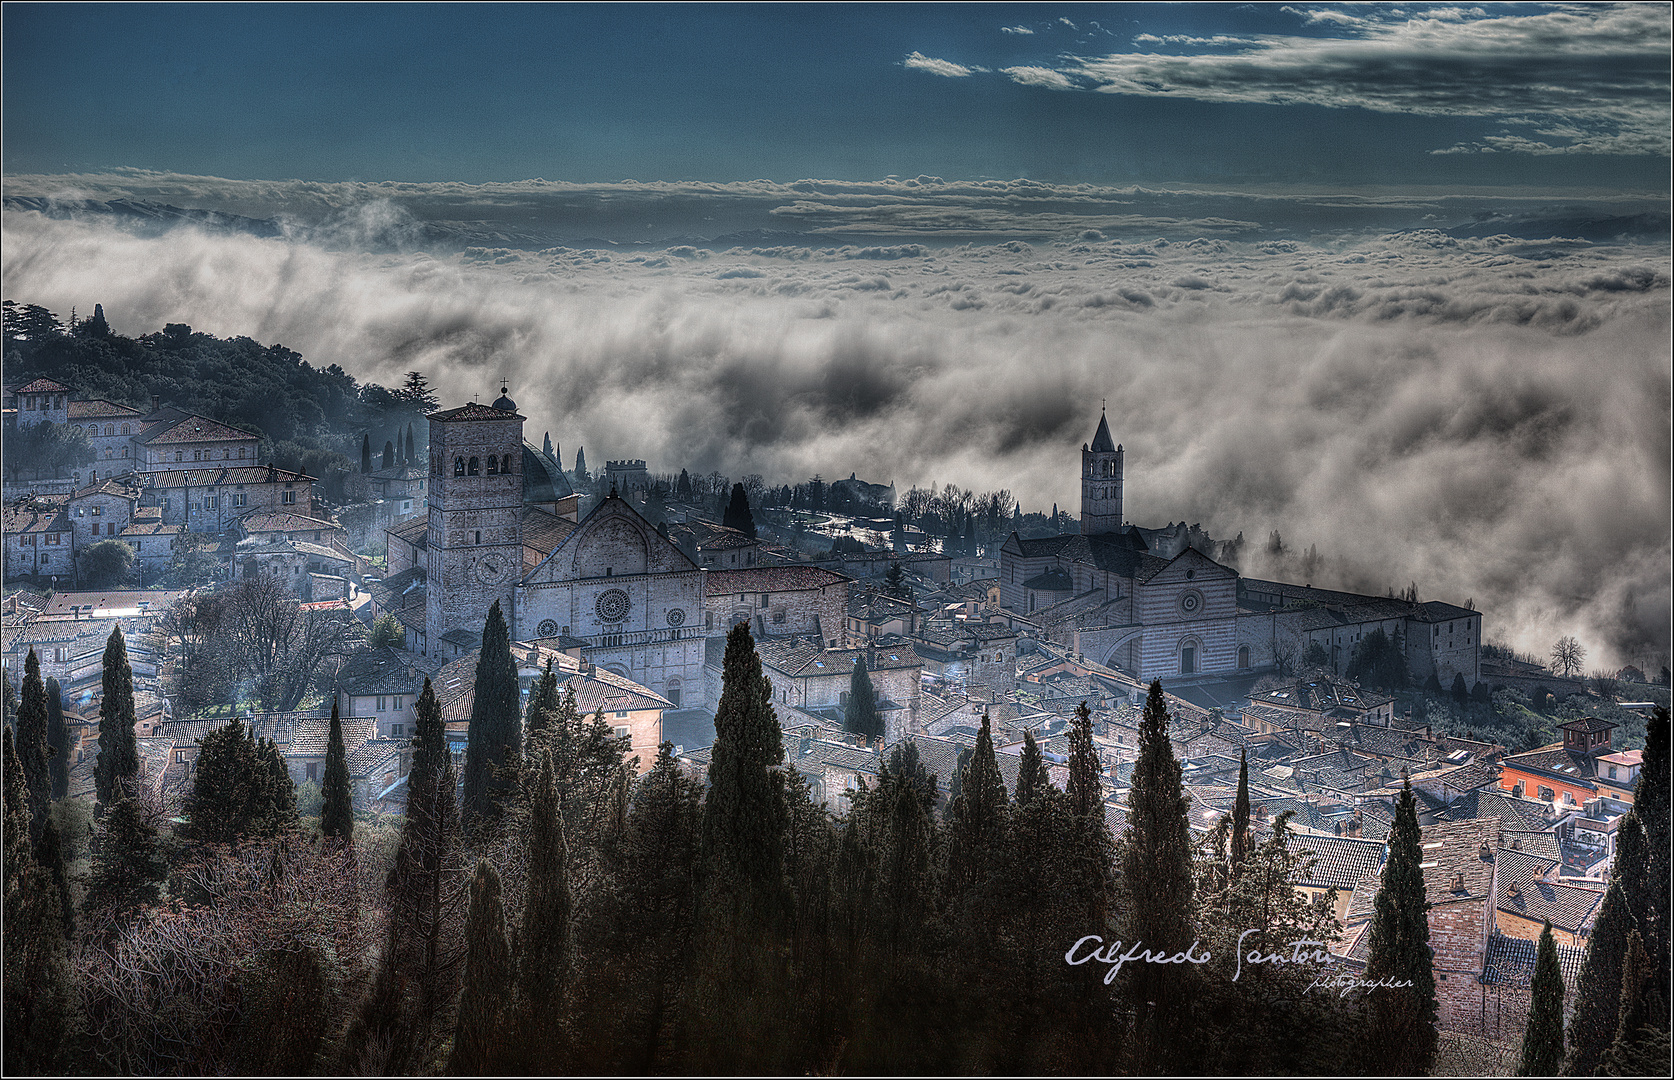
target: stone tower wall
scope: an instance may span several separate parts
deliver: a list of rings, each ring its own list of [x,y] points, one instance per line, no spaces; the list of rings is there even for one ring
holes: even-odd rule
[[[522,493],[522,418],[508,412],[506,420],[430,420],[431,491],[426,579],[426,648],[433,653],[441,648],[440,635],[455,628],[480,633],[490,607],[498,599],[509,626],[514,626],[513,592],[523,573],[519,528]],[[485,462],[489,454],[510,459],[512,472],[488,475]],[[468,461],[475,456],[479,464],[477,475],[454,476],[456,457]],[[491,563],[499,572],[487,572]]]

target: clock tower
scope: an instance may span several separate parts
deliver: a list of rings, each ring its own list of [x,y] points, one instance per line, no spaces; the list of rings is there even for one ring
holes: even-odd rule
[[[461,651],[443,641],[443,635],[459,629],[479,638],[489,610],[497,600],[509,627],[515,627],[514,592],[522,576],[520,525],[523,497],[523,418],[504,388],[492,406],[474,403],[429,415],[430,485],[427,535],[425,653],[450,658]]]

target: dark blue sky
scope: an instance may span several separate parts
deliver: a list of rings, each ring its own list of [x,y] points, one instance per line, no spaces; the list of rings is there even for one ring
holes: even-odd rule
[[[1410,185],[1661,190],[1668,176],[1666,7],[1598,8],[1585,19],[1538,5],[1495,6],[1483,20],[1445,8],[1248,5],[667,5],[18,5],[4,7],[4,165],[9,175],[138,168],[241,178],[504,181],[535,177],[579,181],[912,176],[1033,178],[1057,182],[1251,184],[1318,186]],[[1520,85],[1558,84],[1560,94],[1520,93]]]

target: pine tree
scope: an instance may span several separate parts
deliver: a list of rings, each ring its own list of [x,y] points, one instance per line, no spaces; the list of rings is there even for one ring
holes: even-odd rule
[[[723,525],[744,533],[753,539],[757,537],[756,527],[746,492],[742,483],[734,483],[730,498],[723,515]]]
[[[511,783],[501,775],[501,770],[521,760],[522,736],[518,704],[517,670],[510,651],[509,632],[498,601],[494,602],[486,619],[478,662],[464,773],[464,814],[467,827],[475,828],[497,821],[503,812],[502,801]]]
[[[62,707],[61,688],[56,678],[48,677],[45,682],[47,713],[47,743],[49,748],[50,796],[55,801],[67,797],[70,768],[68,738]]]
[[[1586,956],[1576,987],[1576,998],[1567,1033],[1569,1050],[1564,1069],[1565,1075],[1592,1076],[1615,1038],[1620,1009],[1624,961],[1632,918],[1619,874],[1612,876],[1588,943]]]
[[[1563,1005],[1564,987],[1550,922],[1546,921],[1538,942],[1536,963],[1531,986],[1531,1001],[1523,1045],[1522,1058],[1517,1076],[1557,1076],[1563,1057]]]
[[[693,494],[693,489],[690,477],[687,470],[683,468],[677,481],[676,488],[676,496],[678,500],[685,502],[691,501]]]
[[[322,782],[323,802],[321,816],[321,835],[339,839],[346,843],[352,842],[354,823],[353,792],[346,757],[346,752],[337,702],[334,695],[328,735],[328,742]]]
[[[193,786],[183,805],[187,821],[178,832],[184,840],[201,844],[234,845],[275,836],[296,826],[295,788],[273,741],[257,737],[236,717],[227,724],[208,733],[200,741],[201,747],[193,773]]]
[[[51,778],[48,765],[47,748],[48,705],[38,657],[32,647],[28,652],[17,715],[15,747],[28,796],[29,811],[28,832],[32,844],[39,842],[51,796]]]
[[[134,733],[135,711],[132,674],[120,625],[111,631],[103,657],[103,682],[97,756],[94,769],[96,798],[101,807],[107,807],[122,795],[122,791],[139,772],[139,760]]]
[[[167,873],[167,865],[160,850],[157,831],[149,813],[137,797],[124,797],[108,807],[101,823],[100,840],[93,862],[83,911],[97,913],[108,932],[130,921],[139,911],[156,903],[160,895],[160,885]]]
[[[1016,805],[1020,808],[1026,807],[1034,797],[1049,784],[1042,756],[1032,729],[1026,729],[1020,759],[1019,773],[1015,795]]]
[[[548,1073],[563,1066],[567,1041],[563,1020],[570,982],[572,912],[567,850],[557,777],[551,755],[542,752],[530,801],[526,897],[518,940],[517,983],[518,1042],[527,1056],[524,1072]]]
[[[1248,785],[1247,750],[1241,749],[1239,778],[1231,821],[1231,836],[1230,840],[1232,875],[1237,877],[1254,844],[1254,839],[1250,829],[1251,808]]]
[[[1168,738],[1170,719],[1159,682],[1152,681],[1140,723],[1139,750],[1128,799],[1128,826],[1120,857],[1122,883],[1126,898],[1123,939],[1170,955],[1187,950],[1194,940],[1190,921],[1193,907],[1192,851],[1187,814],[1189,805],[1181,783],[1181,769]],[[1139,1010],[1138,1059],[1142,1071],[1156,1071],[1166,1037],[1186,1007],[1190,973],[1170,966],[1142,964],[1130,980],[1130,998]]]
[[[1437,1010],[1432,955],[1429,945],[1428,901],[1425,886],[1415,801],[1409,779],[1404,785],[1389,838],[1389,852],[1373,907],[1367,977],[1411,983],[1410,988],[1381,995],[1368,1024],[1367,1064],[1391,1075],[1422,1075],[1428,1073],[1435,1056],[1437,1037],[1434,1024]]]
[[[471,898],[465,933],[467,952],[454,1041],[446,1072],[451,1075],[480,1076],[496,1075],[504,1069],[507,1021],[513,984],[511,954],[502,899],[501,877],[488,860],[480,858],[471,885]]]
[[[905,572],[899,561],[892,561],[886,572],[885,577],[884,594],[908,603],[913,602],[913,594],[911,585],[905,580]]]
[[[845,708],[844,722],[845,730],[863,736],[869,745],[884,735],[883,719],[878,707],[877,696],[869,675],[863,656],[857,654],[852,672],[848,698]]]
[[[371,447],[369,433],[363,433],[363,444],[361,450],[361,473],[366,474],[372,472],[371,455]]]

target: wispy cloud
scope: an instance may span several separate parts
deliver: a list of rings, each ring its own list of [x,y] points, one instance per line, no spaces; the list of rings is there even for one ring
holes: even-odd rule
[[[968,66],[941,59],[926,56],[914,50],[901,62],[905,67],[925,71],[939,76],[956,78],[969,77],[974,73],[988,70],[978,66]]]
[[[1002,27],[1002,32],[1015,35],[1032,35],[1036,32],[1027,26],[1020,25],[1012,26]]]
[[[1079,85],[1061,72],[1050,68],[1035,66],[1015,66],[1002,69],[1002,73],[1010,77],[1013,81],[1024,85],[1044,87],[1052,89],[1076,89]]]
[[[1509,133],[1440,149],[1454,153],[1511,152],[1547,154],[1669,154],[1670,10],[1665,4],[1558,6],[1528,15],[1459,7],[1410,11],[1377,7],[1347,13],[1331,9],[1286,9],[1328,32],[1322,36],[1198,37],[1142,34],[1133,39],[1139,46],[1219,50],[1212,53],[1125,53],[1067,59],[1055,69],[1105,93],[1213,101],[1360,108],[1389,113],[1496,118],[1509,123],[1535,120],[1544,124],[1543,137]]]

